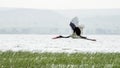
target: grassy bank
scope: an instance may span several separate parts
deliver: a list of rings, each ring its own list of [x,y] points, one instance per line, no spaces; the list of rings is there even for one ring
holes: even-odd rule
[[[120,68],[120,53],[91,53],[93,54],[89,53],[75,53],[71,54],[65,53],[39,53],[23,52],[16,52],[9,51],[5,52],[0,52],[0,68]]]

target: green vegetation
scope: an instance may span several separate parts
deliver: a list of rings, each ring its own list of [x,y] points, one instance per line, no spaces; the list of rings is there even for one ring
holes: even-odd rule
[[[0,52],[0,68],[120,68],[120,53],[71,53],[73,54],[65,53],[38,53],[34,52],[36,53],[28,52],[21,52],[23,51],[17,52],[8,51],[6,52]]]

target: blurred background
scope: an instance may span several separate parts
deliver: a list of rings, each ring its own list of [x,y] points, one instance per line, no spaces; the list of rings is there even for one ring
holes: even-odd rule
[[[76,17],[76,16],[78,17],[80,22],[79,23],[84,25],[85,26],[83,34],[112,34],[119,35],[120,33],[120,7],[119,0],[80,0],[19,0],[21,1],[15,0],[0,0],[0,34],[71,34],[72,32],[70,27],[69,24],[72,18]]]
[[[57,10],[39,9],[35,9],[17,8],[0,8],[0,34],[70,34],[72,32],[70,27],[69,24],[72,18],[76,16],[79,18],[79,24],[83,24],[85,26],[84,30],[84,34],[120,34],[120,9],[75,9]]]

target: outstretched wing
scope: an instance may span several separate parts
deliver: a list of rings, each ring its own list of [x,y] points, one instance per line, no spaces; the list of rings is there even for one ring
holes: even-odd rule
[[[78,17],[74,17],[71,21],[75,26],[78,26],[79,25],[79,21]]]
[[[75,17],[71,20],[70,25],[70,26],[74,32],[75,27],[78,27],[79,23],[79,21],[78,17]]]
[[[75,26],[71,21],[70,26],[74,32],[76,26]]]

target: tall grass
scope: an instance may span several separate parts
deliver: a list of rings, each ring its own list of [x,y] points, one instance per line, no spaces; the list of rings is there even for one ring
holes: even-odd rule
[[[71,53],[73,54],[65,53],[41,53],[23,52],[21,51],[17,52],[8,51],[4,52],[0,52],[0,68],[120,68],[120,53]]]

